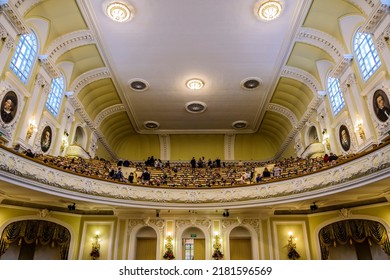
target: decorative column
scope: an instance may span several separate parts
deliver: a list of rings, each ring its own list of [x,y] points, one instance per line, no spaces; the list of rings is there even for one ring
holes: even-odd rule
[[[0,14],[0,40],[3,41],[3,45],[1,46],[0,53],[0,68],[2,71],[5,67],[5,64],[8,60],[10,53],[15,47],[15,39],[17,35],[15,31],[10,27],[8,23],[5,19],[3,15]],[[9,31],[14,31],[10,34],[11,32]]]

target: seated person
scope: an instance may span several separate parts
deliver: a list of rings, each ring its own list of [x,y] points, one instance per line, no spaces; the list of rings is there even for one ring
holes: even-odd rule
[[[265,167],[263,173],[263,178],[270,178],[271,176],[271,174],[267,167]]]

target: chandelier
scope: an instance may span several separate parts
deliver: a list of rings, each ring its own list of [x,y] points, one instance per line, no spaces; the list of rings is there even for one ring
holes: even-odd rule
[[[281,13],[282,9],[282,6],[280,2],[278,1],[269,0],[261,4],[258,10],[258,16],[263,20],[268,21],[276,19]]]
[[[128,21],[132,18],[134,13],[132,8],[126,4],[122,2],[110,2],[106,7],[105,11],[108,16],[113,20],[117,22],[124,22]]]

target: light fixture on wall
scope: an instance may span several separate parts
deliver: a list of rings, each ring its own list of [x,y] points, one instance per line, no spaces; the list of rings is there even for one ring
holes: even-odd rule
[[[230,215],[228,210],[226,210],[228,209],[224,210],[223,215],[223,217],[229,217]]]
[[[68,146],[69,145],[68,140],[69,132],[68,134],[67,130],[65,130],[63,135],[62,137],[62,141],[60,149],[61,154],[63,151],[64,153],[64,151]]]
[[[282,5],[280,1],[273,0],[269,0],[260,4],[260,5],[257,11],[257,14],[260,19],[266,21],[270,21],[275,19],[279,17],[282,11]]]
[[[357,122],[357,125],[355,129],[356,131],[359,135],[362,140],[366,139],[365,138],[365,134],[362,121],[361,120]]]
[[[212,255],[212,258],[216,260],[224,259],[223,258],[223,253],[221,251],[222,244],[222,240],[218,232],[213,233],[215,234],[213,241],[213,245],[214,251]]]
[[[100,232],[98,231],[96,231],[95,236],[91,239],[92,243],[92,249],[90,255],[94,261],[100,257],[100,241],[101,243]]]
[[[300,256],[298,252],[296,250],[296,244],[297,238],[295,237],[294,236],[292,231],[288,232],[288,237],[289,235],[287,247],[288,251],[288,258],[294,260],[295,260],[301,257]]]
[[[31,119],[29,122],[28,130],[27,131],[26,136],[26,140],[28,140],[32,137],[33,133],[37,131],[37,125],[35,119]]]
[[[168,232],[165,241],[165,248],[166,250],[163,256],[163,258],[167,260],[171,260],[175,259],[175,257],[173,253],[173,240],[171,232]]]
[[[322,140],[323,145],[328,149],[326,150],[330,150],[330,145],[329,136],[327,132],[327,129],[323,129],[322,133],[323,135],[323,142]]]

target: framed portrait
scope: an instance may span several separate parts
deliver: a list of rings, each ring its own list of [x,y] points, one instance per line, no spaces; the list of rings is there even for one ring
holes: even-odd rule
[[[350,149],[351,141],[351,140],[348,128],[344,125],[341,125],[339,131],[339,135],[340,143],[344,151],[348,151]]]
[[[15,117],[17,111],[18,105],[18,101],[17,96],[14,91],[10,91],[6,93],[1,102],[1,119],[4,123],[8,124],[8,123],[12,122]]]
[[[389,99],[387,95],[384,91],[379,89],[373,94],[373,107],[376,116],[380,121],[385,122],[389,119],[390,113],[390,108]]]
[[[51,144],[52,136],[52,130],[50,126],[46,126],[43,130],[41,136],[40,145],[41,143],[41,148],[43,152],[47,152],[49,149]]]

